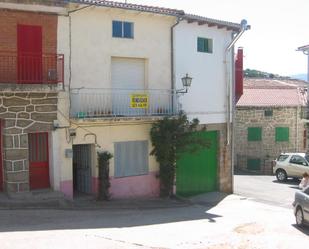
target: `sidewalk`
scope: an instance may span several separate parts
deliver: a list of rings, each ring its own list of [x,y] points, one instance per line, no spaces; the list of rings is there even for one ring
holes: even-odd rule
[[[107,209],[105,210],[128,209],[156,209],[169,208],[184,207],[192,205],[214,206],[229,195],[219,192],[213,192],[189,198],[176,197],[174,198],[158,198],[124,199],[119,199],[107,201],[97,201],[94,197],[90,196],[83,197],[72,200],[67,200],[62,193],[50,191],[44,192],[31,192],[23,194],[16,194],[10,197],[0,192],[0,209],[61,209],[84,210]]]

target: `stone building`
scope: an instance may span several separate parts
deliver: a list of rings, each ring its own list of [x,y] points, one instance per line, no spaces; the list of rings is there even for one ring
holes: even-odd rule
[[[0,100],[1,144],[0,148],[2,155],[0,162],[0,190],[9,193],[13,193],[52,187],[52,178],[54,166],[50,154],[53,144],[52,133],[54,133],[53,124],[58,115],[58,97],[63,88],[63,55],[57,54],[57,37],[58,15],[63,9],[58,5],[33,5],[28,3],[36,3],[41,1],[26,1],[27,5],[13,3],[18,1],[1,1],[0,6]]]
[[[263,79],[245,79],[244,84],[244,91],[236,105],[235,136],[234,135],[235,147],[235,169],[258,171],[265,174],[272,174],[271,162],[282,152],[305,152],[307,149],[307,134],[306,125],[304,121],[304,116],[306,105],[307,91],[305,87],[305,83],[300,81],[294,81]]]

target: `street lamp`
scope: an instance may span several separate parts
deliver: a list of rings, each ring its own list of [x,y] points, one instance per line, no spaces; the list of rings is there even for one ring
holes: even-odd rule
[[[186,93],[188,92],[188,88],[191,86],[192,80],[194,78],[190,77],[189,78],[188,72],[185,77],[181,78],[183,87],[183,89],[177,90],[176,93]]]

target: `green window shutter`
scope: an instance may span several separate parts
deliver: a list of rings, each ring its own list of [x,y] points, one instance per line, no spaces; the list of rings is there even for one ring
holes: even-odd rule
[[[261,168],[261,160],[259,159],[247,159],[247,169],[252,170],[260,170]]]
[[[197,48],[198,52],[205,52],[205,41],[204,40],[206,39],[198,37],[197,44]]]
[[[260,127],[248,127],[248,138],[247,136],[248,141],[261,141],[262,139],[262,128]]]
[[[208,53],[212,53],[213,51],[213,40],[211,39],[207,39],[207,51]]]
[[[276,142],[289,141],[289,128],[287,127],[276,127],[275,132],[275,140]]]

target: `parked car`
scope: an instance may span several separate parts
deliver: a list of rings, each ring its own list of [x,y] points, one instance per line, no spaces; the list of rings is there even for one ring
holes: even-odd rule
[[[296,219],[296,223],[298,226],[309,225],[309,188],[308,186],[305,190],[301,191],[297,191],[295,194],[295,198],[293,204],[294,210],[294,214]]]
[[[301,178],[303,174],[305,172],[309,173],[309,159],[306,155],[305,153],[282,153],[274,162],[273,168],[273,172],[276,176],[278,181],[282,182],[286,181],[288,177],[299,178]]]

